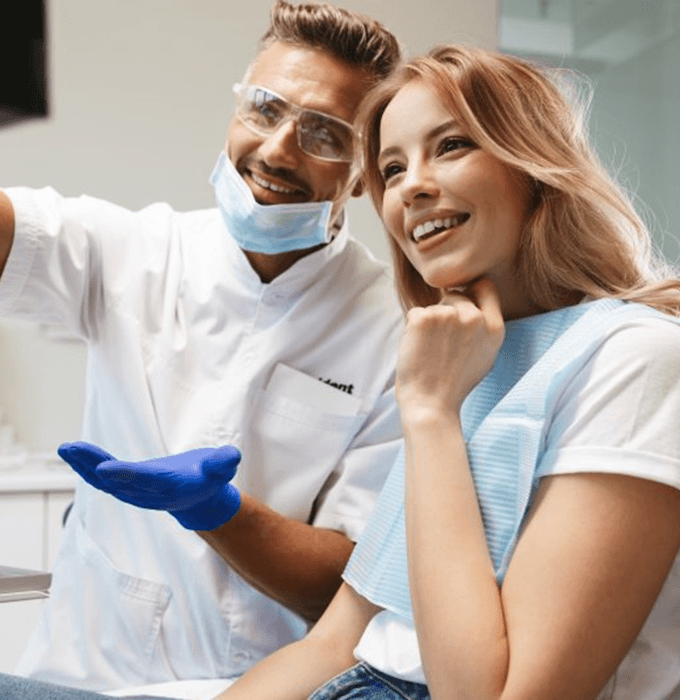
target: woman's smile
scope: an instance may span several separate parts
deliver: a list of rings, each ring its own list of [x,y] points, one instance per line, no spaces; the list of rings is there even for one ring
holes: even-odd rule
[[[471,216],[467,213],[457,213],[453,214],[441,214],[424,217],[420,223],[416,224],[411,232],[411,238],[417,243],[429,239],[442,233],[458,227],[467,221]]]

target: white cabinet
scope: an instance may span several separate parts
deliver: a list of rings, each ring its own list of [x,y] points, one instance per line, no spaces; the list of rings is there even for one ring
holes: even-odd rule
[[[51,571],[61,535],[63,514],[72,499],[77,477],[67,466],[39,457],[33,461],[29,458],[24,466],[16,469],[0,469],[0,563],[7,566]],[[12,673],[26,643],[36,624],[43,600],[31,600],[0,603],[0,672]]]

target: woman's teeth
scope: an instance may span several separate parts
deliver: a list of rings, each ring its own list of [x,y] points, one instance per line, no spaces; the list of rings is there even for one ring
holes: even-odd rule
[[[250,174],[253,181],[262,188],[270,190],[279,193],[288,194],[292,194],[297,191],[294,189],[288,188],[276,185],[262,178],[251,172]]]
[[[469,214],[461,214],[454,217],[449,217],[427,221],[415,227],[412,233],[412,237],[416,242],[436,231],[448,229],[463,223],[469,218]]]

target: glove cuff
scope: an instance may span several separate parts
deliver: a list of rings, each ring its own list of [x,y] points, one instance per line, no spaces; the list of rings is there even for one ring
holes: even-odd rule
[[[188,509],[175,511],[169,511],[185,529],[208,531],[213,530],[232,519],[239,509],[241,504],[241,497],[237,488],[230,484],[225,484],[222,490],[210,498]]]

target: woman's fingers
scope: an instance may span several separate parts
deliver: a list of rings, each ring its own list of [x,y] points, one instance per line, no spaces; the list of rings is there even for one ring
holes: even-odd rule
[[[496,286],[489,280],[480,279],[464,291],[447,291],[439,305],[412,309],[407,316],[407,323],[401,347],[398,370],[399,396],[403,411],[408,409],[406,403],[422,405],[439,406],[444,410],[457,410],[469,392],[490,370],[503,340],[504,328],[499,295]]]
[[[492,340],[494,335],[500,349],[504,335],[504,322],[502,311],[500,294],[495,284],[490,280],[486,278],[481,278],[468,288],[466,294],[482,313],[485,319]]]

